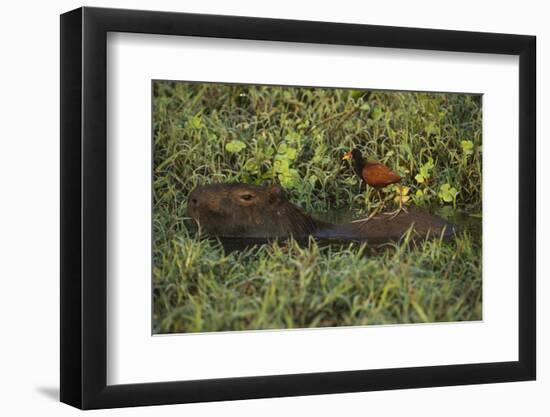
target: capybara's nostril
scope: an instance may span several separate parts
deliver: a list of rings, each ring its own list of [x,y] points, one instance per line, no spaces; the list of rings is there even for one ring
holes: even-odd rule
[[[191,200],[191,204],[193,205],[197,205],[198,204],[198,200],[196,198],[192,198]]]

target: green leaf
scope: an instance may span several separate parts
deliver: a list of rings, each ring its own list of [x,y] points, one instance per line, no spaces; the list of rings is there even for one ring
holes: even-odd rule
[[[380,107],[375,107],[372,111],[371,116],[374,121],[378,121],[383,115],[383,112]]]
[[[263,174],[262,174],[261,178],[262,180],[266,180],[273,179],[275,176],[275,174],[273,170],[270,170]]]
[[[430,172],[433,168],[434,167],[433,158],[429,157],[427,162],[420,167],[420,173],[414,178],[420,183],[422,183],[426,181],[430,176]]]
[[[287,147],[286,151],[286,155],[288,159],[293,160],[295,159],[297,155],[297,151],[296,149],[291,147]]]
[[[285,159],[281,161],[281,168],[280,172],[286,174],[290,172],[290,168],[289,161]]]
[[[455,187],[451,187],[451,185],[447,183],[441,186],[438,194],[439,198],[445,202],[449,203],[454,201],[458,192]]]
[[[452,196],[448,193],[443,193],[442,195],[441,193],[441,198],[446,202],[452,202]]]
[[[246,149],[246,145],[244,142],[237,140],[232,140],[232,141],[226,144],[225,148],[227,152],[232,153],[238,153],[244,149],[245,147]]]
[[[257,164],[254,160],[248,160],[245,164],[244,169],[248,172],[254,174],[258,173],[259,172],[259,168]]]
[[[285,188],[294,188],[298,185],[300,178],[297,170],[293,169],[290,169],[286,171],[279,174],[278,173],[278,178],[281,185]]]
[[[290,132],[285,136],[285,140],[289,142],[290,143],[296,143],[300,141],[300,134],[296,132]]]
[[[290,168],[288,159],[284,159],[280,158],[282,159],[276,159],[274,163],[274,168],[277,173],[288,173]]]
[[[361,90],[352,90],[351,93],[351,97],[355,99],[358,99],[362,97],[365,93],[365,91]]]
[[[420,173],[415,176],[415,180],[419,183],[424,183],[425,181],[425,177],[421,174]]]
[[[198,114],[191,118],[190,123],[190,124],[192,128],[197,130],[201,128],[203,126],[202,119],[200,114]]]
[[[469,155],[473,153],[473,151],[474,145],[472,141],[468,140],[462,140],[461,142],[461,146],[463,151],[465,155]]]

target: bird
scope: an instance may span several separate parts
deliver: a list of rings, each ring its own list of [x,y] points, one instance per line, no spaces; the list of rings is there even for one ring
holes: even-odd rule
[[[384,202],[379,191],[385,187],[392,184],[397,184],[402,181],[402,177],[386,166],[379,161],[364,159],[361,153],[358,149],[354,149],[348,152],[343,156],[342,160],[351,160],[353,168],[358,177],[367,184],[376,189],[380,202],[380,207],[376,210],[365,220],[370,220],[379,211],[384,207]],[[402,197],[399,201],[399,209],[389,214],[394,217],[402,211],[406,211],[403,205]]]

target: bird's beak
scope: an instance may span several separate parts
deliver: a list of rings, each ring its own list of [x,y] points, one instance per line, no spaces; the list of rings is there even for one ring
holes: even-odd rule
[[[351,159],[352,155],[352,153],[351,152],[347,152],[342,158],[342,160],[347,160]]]

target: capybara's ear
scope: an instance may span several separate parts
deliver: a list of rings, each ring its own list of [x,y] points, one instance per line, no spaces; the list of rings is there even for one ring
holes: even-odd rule
[[[269,192],[269,202],[272,203],[273,203],[279,200],[280,196],[282,195],[282,191],[279,185],[274,185],[270,187]]]

